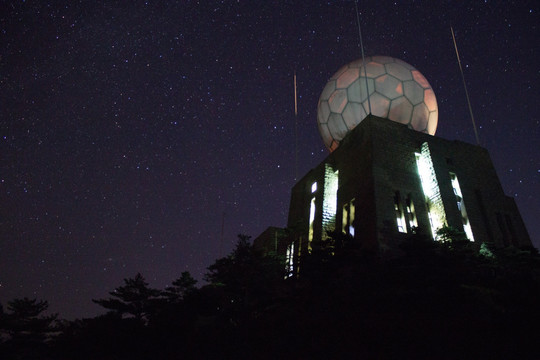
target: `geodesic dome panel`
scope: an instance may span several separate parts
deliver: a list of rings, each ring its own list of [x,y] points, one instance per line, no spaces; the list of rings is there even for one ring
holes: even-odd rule
[[[339,69],[330,79],[324,88],[319,99],[317,116],[320,133],[327,148],[331,151],[335,150],[344,137],[371,113],[371,114],[404,124],[414,130],[434,135],[436,130],[438,119],[438,108],[435,94],[426,78],[410,64],[395,58],[384,56],[365,57],[366,67],[361,59],[353,61]]]

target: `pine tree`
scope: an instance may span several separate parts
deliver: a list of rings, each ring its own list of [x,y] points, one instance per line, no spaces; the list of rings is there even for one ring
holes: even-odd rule
[[[139,273],[133,278],[124,279],[124,285],[116,288],[115,290],[109,293],[113,298],[93,300],[92,301],[118,314],[123,317],[132,317],[145,323],[147,322],[149,316],[153,313],[156,304],[160,299],[160,290],[150,288],[142,275]]]

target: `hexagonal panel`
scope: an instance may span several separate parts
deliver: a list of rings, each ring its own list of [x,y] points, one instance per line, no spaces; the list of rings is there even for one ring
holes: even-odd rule
[[[347,133],[349,129],[347,127],[341,115],[339,114],[332,113],[328,121],[328,129],[329,129],[333,139],[336,140],[342,140]]]
[[[331,112],[340,113],[344,110],[343,109],[347,103],[347,91],[344,89],[340,89],[335,91],[334,91],[328,100]]]
[[[386,64],[385,66],[387,73],[395,77],[400,80],[412,80],[412,75],[410,70],[406,68],[402,65],[398,63],[389,63],[391,64]]]
[[[408,124],[411,120],[413,109],[413,105],[403,96],[398,98],[391,101],[389,115],[389,119],[403,124]]]
[[[383,74],[385,74],[386,71],[384,65],[379,63],[373,62],[369,62],[365,68],[362,66],[360,69],[360,75],[363,77],[367,71],[367,77],[370,78],[374,78],[379,76]]]
[[[411,72],[415,81],[420,84],[423,88],[430,88],[430,86],[427,80],[419,71],[415,70],[411,71]]]
[[[336,88],[335,86],[336,80],[329,80],[327,84],[325,86],[320,96],[320,100],[328,100],[331,95]]]
[[[359,77],[359,69],[357,68],[349,68],[337,78],[336,84],[336,88],[341,89],[346,88]]]
[[[383,117],[383,118],[387,117],[389,108],[390,100],[380,94],[376,92],[371,96],[370,96],[369,100],[371,104],[371,113],[376,116]],[[366,108],[368,107],[367,100],[364,103]]]
[[[358,67],[362,66],[363,62],[361,58],[356,60],[355,60],[348,64],[349,68],[360,68]]]
[[[371,57],[372,61],[382,64],[392,63],[395,62],[395,59],[391,57],[385,56],[373,56]]]
[[[349,64],[340,68],[330,79],[331,80],[335,80],[344,72],[348,70],[350,65]]]
[[[363,107],[360,103],[355,103],[349,102],[345,108],[342,115],[345,123],[350,130],[354,129],[367,115]]]
[[[321,101],[319,102],[318,111],[318,119],[320,123],[327,123],[330,114],[330,110],[329,106],[328,101],[324,100],[326,101]]]
[[[430,112],[428,120],[427,131],[430,135],[434,135],[435,134],[438,122],[438,113],[437,111],[434,111]]]
[[[363,77],[358,79],[354,82],[348,87],[347,92],[349,102],[356,102],[361,103],[367,99],[366,84],[366,79],[367,78]],[[375,91],[374,80],[368,78],[367,81],[369,92],[371,95]]]
[[[328,147],[330,151],[331,152],[332,152],[337,149],[338,145],[339,147],[339,142],[335,141],[332,141],[332,142]]]
[[[364,111],[367,115],[365,116],[369,115],[369,110],[371,109],[369,109],[367,101],[365,101],[360,105],[363,107]]]
[[[402,83],[394,77],[390,75],[383,75],[375,79],[375,87],[376,91],[389,98],[390,99],[394,99],[402,95],[403,95]]]
[[[437,109],[437,104],[435,95],[432,89],[426,89],[424,93],[424,101],[429,111],[436,111]]]
[[[423,132],[435,133],[438,119],[438,113],[435,95],[425,77],[412,66],[400,60],[389,57],[379,56],[377,57],[366,57],[367,66],[363,68],[361,59],[356,60],[341,68],[328,82],[324,88],[319,100],[317,118],[322,136],[326,145],[331,151],[337,147],[340,141],[346,134],[360,123],[370,111],[374,115],[409,125],[410,128]],[[372,105],[369,111],[368,98]],[[367,75],[363,74],[363,70],[367,70]],[[366,79],[369,85],[366,90]]]
[[[403,83],[404,85],[404,94],[407,98],[413,105],[417,105],[423,101],[424,91],[424,90],[419,84],[414,81],[407,81]]]
[[[423,131],[426,129],[428,122],[429,112],[425,104],[421,102],[421,104],[414,106],[413,114],[412,119],[410,125],[413,129],[419,131]]]

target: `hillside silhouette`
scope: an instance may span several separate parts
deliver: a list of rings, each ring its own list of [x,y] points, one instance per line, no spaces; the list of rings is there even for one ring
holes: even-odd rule
[[[241,235],[232,253],[211,264],[205,277],[206,284],[199,287],[191,275],[186,271],[166,289],[152,289],[140,273],[128,279],[103,298],[92,300],[108,311],[102,316],[72,321],[58,320],[56,315],[43,316],[48,302],[29,299],[15,299],[0,309],[1,331],[0,358],[7,359],[248,359],[366,358],[371,359],[468,359],[532,359],[540,357],[537,341],[540,321],[540,257],[535,249],[493,248],[485,244],[478,248],[449,231],[440,243],[418,234],[412,235],[401,245],[401,253],[391,258],[363,250],[349,237],[334,233],[331,240],[314,246],[311,254],[301,259],[299,276],[286,278],[284,259],[274,256],[266,256],[254,249],[248,237]]]

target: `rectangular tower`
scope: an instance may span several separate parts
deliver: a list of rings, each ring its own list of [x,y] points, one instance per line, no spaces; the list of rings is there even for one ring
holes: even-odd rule
[[[401,124],[370,115],[345,137],[337,149],[316,167],[306,174],[292,189],[288,222],[289,236],[287,241],[293,243],[296,255],[310,252],[314,242],[327,240],[327,232],[335,230],[351,235],[362,247],[374,249],[382,254],[397,249],[400,242],[412,233],[423,233],[436,240],[436,230],[445,225],[464,231],[469,240],[477,244],[488,242],[500,247],[507,246],[531,246],[531,242],[513,198],[505,195],[488,153],[486,149],[459,141],[451,141],[411,130]]]

